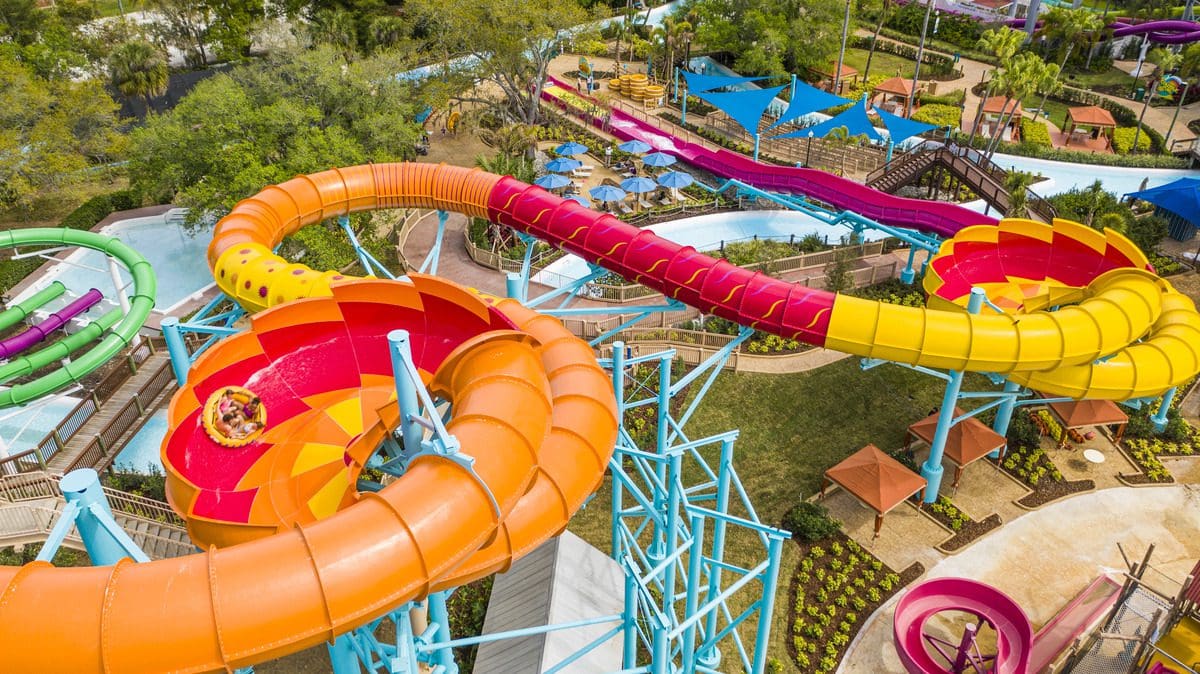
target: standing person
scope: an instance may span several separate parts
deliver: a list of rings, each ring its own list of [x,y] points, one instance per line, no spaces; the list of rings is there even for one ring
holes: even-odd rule
[[[606,146],[605,151],[605,166],[608,167],[611,165],[612,149],[611,144],[610,146]]]

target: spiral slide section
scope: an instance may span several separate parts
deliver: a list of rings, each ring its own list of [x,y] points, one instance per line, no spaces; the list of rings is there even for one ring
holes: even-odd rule
[[[1133,380],[1112,389],[1139,394],[1162,390],[1200,370],[1196,313],[1163,310],[1169,287],[1139,265],[1120,238],[1057,234],[1064,225],[1021,231],[1007,256],[1039,239],[1076,274],[1060,282],[1084,282],[1079,304],[1056,312],[972,316],[956,309],[916,309],[864,302],[785,283],[698,253],[514,179],[456,167],[412,163],[357,166],[298,177],[241,202],[217,227],[207,256],[220,288],[256,314],[248,331],[221,341],[196,362],[187,383],[172,401],[163,452],[170,498],[208,552],[183,558],[105,568],[58,569],[42,564],[0,569],[0,648],[10,671],[201,671],[253,664],[325,641],[433,589],[453,586],[500,569],[561,529],[601,478],[618,430],[610,384],[590,349],[550,317],[419,274],[406,281],[356,280],[286,262],[271,252],[281,238],[307,224],[355,211],[397,207],[444,208],[514,226],[706,311],[758,328],[859,354],[904,357],[918,364],[1017,372],[1073,367],[1097,369],[1123,356]],[[413,335],[414,357],[432,391],[454,402],[449,428],[475,462],[474,473],[443,457],[423,456],[405,475],[377,494],[356,494],[352,485],[366,455],[397,423],[385,333],[403,326]],[[259,440],[241,449],[216,448],[198,429],[202,401],[222,386],[248,387],[262,397],[272,423]],[[1161,345],[1170,367],[1130,345],[1168,330],[1174,335]],[[965,259],[972,247],[1009,250],[1010,231],[992,241],[953,243],[955,256]],[[947,264],[942,277],[948,286],[969,266]],[[1082,397],[1103,387],[1075,383],[1062,388]],[[988,262],[970,274],[1012,275]],[[49,668],[42,658],[50,651],[60,658]]]
[[[0,340],[0,358],[6,359],[15,354],[20,353],[45,340],[49,336],[75,318],[89,310],[103,299],[103,295],[99,290],[92,288],[83,295],[76,299],[60,310],[51,314],[44,320],[13,336]]]
[[[952,672],[946,659],[937,660],[926,647],[926,623],[937,613],[948,611],[959,611],[971,614],[989,624],[996,633],[996,647],[994,669],[986,669],[995,674],[1025,674],[1028,670],[1033,638],[1031,625],[1023,610],[1007,595],[986,584],[964,578],[937,578],[922,582],[905,593],[896,606],[894,617],[894,641],[902,663],[910,674],[948,674]]]
[[[739,153],[724,149],[710,149],[704,145],[683,140],[618,109],[613,109],[606,131],[623,140],[637,139],[649,144],[658,151],[668,152],[688,163],[722,177],[736,179],[763,190],[803,195],[830,204],[839,209],[848,210],[886,224],[918,230],[944,237],[949,237],[963,227],[984,224],[995,224],[996,220],[951,203],[926,201],[894,196],[870,188],[862,184],[818,170],[760,163]],[[582,110],[592,105],[571,91],[569,86],[551,77],[542,95],[545,99]]]
[[[76,382],[102,366],[119,353],[131,342],[153,309],[156,291],[156,281],[150,265],[140,254],[118,239],[89,232],[59,228],[33,228],[0,232],[0,248],[34,245],[60,245],[84,247],[100,251],[122,263],[130,272],[134,285],[128,313],[117,323],[106,316],[92,324],[109,327],[86,329],[86,333],[95,337],[105,333],[94,346],[62,367],[34,380],[13,386],[0,392],[0,408],[27,403]],[[75,340],[61,347],[54,348],[66,340],[61,341],[40,351],[39,363],[49,353],[65,355],[77,349],[82,342]],[[24,360],[20,367],[27,367],[34,362],[31,355],[30,360]]]

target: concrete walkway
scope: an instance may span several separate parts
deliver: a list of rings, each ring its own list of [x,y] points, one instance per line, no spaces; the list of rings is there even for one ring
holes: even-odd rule
[[[963,551],[934,565],[924,577],[962,576],[988,583],[1009,594],[1024,610],[1037,630],[1101,572],[1119,573],[1125,569],[1117,544],[1140,558],[1149,544],[1157,545],[1151,564],[1167,576],[1182,580],[1200,556],[1200,486],[1178,485],[1169,487],[1108,489],[1078,496],[1024,515]],[[872,674],[903,671],[894,650],[892,631],[894,600],[874,614],[850,648],[838,671],[845,674]],[[1158,584],[1169,587],[1166,577]]]

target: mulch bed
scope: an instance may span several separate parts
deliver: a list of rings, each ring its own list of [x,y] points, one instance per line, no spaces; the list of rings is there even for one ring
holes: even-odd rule
[[[1159,480],[1153,479],[1142,472],[1131,474],[1120,474],[1119,477],[1128,484],[1135,485],[1149,485],[1147,484],[1160,485],[1171,484],[1175,482],[1174,478],[1170,477],[1165,480]]]
[[[875,571],[876,581],[867,583],[867,587],[873,587],[887,574],[895,574],[899,578],[887,592],[879,588],[878,600],[871,601],[864,590],[856,596],[866,602],[858,607],[851,605],[839,608],[821,637],[802,636],[798,628],[802,622],[813,623],[813,618],[806,611],[797,611],[797,598],[802,599],[806,606],[818,606],[824,610],[836,606],[832,592],[827,602],[820,602],[815,595],[823,589],[823,582],[816,579],[819,570],[828,575],[837,573],[832,564],[835,558],[830,548],[836,543],[849,551],[851,539],[840,532],[829,539],[813,544],[798,542],[802,559],[808,559],[812,547],[819,547],[827,552],[806,573],[799,563],[789,585],[788,605],[789,637],[787,647],[791,662],[802,672],[816,672],[823,658],[833,658],[836,662],[840,662],[849,644],[876,609],[925,573],[923,565],[916,561],[898,574],[863,548],[856,554],[870,560],[848,575],[852,582],[862,570],[871,569],[871,562],[880,562],[881,569]],[[828,652],[838,631],[834,628],[846,619],[846,613],[855,613],[855,618],[846,643],[836,647],[836,654]],[[815,652],[806,653],[809,665],[804,667],[798,658],[797,643],[815,644]],[[809,574],[809,583],[801,585],[802,573]]]
[[[1042,482],[1035,487],[1030,487],[1035,490],[1030,494],[1018,500],[1018,504],[1027,508],[1036,508],[1069,495],[1095,489],[1095,482],[1089,479],[1075,481]]]
[[[981,521],[971,520],[965,523],[953,537],[938,546],[940,548],[947,551],[956,551],[968,545],[988,532],[1001,526],[1002,520],[998,514],[993,513]]]

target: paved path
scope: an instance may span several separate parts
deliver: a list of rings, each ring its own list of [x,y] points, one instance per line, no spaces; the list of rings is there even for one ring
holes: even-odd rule
[[[1024,515],[961,552],[934,565],[925,577],[963,576],[986,582],[1009,594],[1025,610],[1036,630],[1102,572],[1119,572],[1125,568],[1117,544],[1139,558],[1149,544],[1157,545],[1151,564],[1171,577],[1182,579],[1200,556],[1200,487],[1191,484],[1165,487],[1108,489],[1078,496]],[[851,646],[838,671],[844,674],[873,674],[902,671],[892,641],[894,601],[877,611]]]

